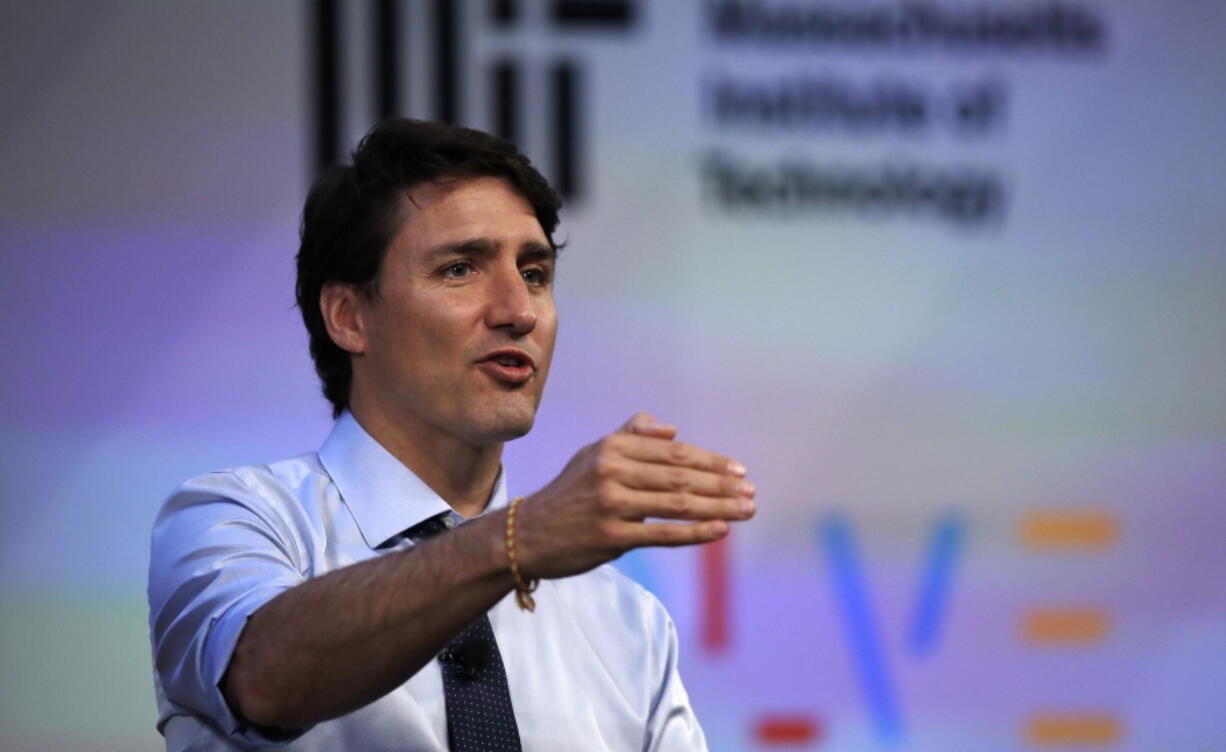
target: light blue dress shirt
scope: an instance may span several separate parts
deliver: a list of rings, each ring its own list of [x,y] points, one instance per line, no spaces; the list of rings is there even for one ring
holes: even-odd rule
[[[388,695],[348,715],[319,724],[290,740],[268,739],[233,715],[218,687],[248,617],[274,596],[320,574],[414,545],[400,533],[427,518],[452,511],[444,501],[365,432],[349,413],[343,414],[320,451],[270,465],[247,466],[203,475],[187,481],[168,498],[154,525],[148,594],[159,722],[169,750],[235,750],[280,743],[285,750],[320,752],[445,751],[447,738],[442,682],[438,662],[432,662]],[[489,613],[506,671],[516,719],[525,752],[625,750],[706,750],[706,744],[677,671],[677,638],[672,620],[655,597],[607,565],[582,575],[540,583],[535,614],[518,610],[513,595],[502,599]],[[500,476],[489,508],[507,504],[504,477]]]

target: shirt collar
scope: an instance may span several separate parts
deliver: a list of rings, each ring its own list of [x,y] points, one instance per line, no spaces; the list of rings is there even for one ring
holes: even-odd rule
[[[345,411],[337,421],[318,454],[322,465],[332,479],[368,546],[375,549],[414,525],[439,514],[450,512],[454,518],[458,518],[450,505],[366,432],[349,411]],[[487,511],[506,506],[505,473],[500,470]]]

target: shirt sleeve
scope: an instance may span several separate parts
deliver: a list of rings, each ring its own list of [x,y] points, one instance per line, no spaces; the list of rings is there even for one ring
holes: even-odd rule
[[[644,748],[645,752],[704,752],[708,749],[704,734],[692,708],[678,669],[678,640],[674,623],[661,606],[656,602],[662,617],[654,630],[658,650],[657,655],[662,668],[659,672],[660,682],[648,719]]]
[[[154,669],[172,711],[204,718],[240,746],[267,746],[288,742],[305,732],[273,737],[262,733],[232,712],[219,687],[247,619],[267,601],[306,580],[303,547],[286,513],[234,473],[212,473],[187,482],[168,498],[153,527],[148,594]],[[169,716],[164,710],[159,725],[160,731]]]

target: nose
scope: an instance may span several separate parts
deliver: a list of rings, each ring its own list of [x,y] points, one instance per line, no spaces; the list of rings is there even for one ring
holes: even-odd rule
[[[491,284],[490,298],[486,316],[487,324],[490,328],[507,328],[518,335],[528,334],[536,327],[537,315],[529,289],[517,266],[513,269],[501,270],[495,274]]]

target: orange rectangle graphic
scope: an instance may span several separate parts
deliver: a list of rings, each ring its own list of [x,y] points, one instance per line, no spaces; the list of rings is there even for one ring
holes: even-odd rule
[[[1109,512],[1080,510],[1076,511],[1035,511],[1024,516],[1018,525],[1018,538],[1023,545],[1030,548],[1048,548],[1075,549],[1079,548],[1104,549],[1116,544],[1120,534],[1120,524],[1117,516]]]
[[[1115,716],[1106,714],[1051,713],[1033,716],[1026,723],[1024,729],[1024,737],[1029,744],[1038,747],[1060,747],[1105,746],[1115,744],[1121,736],[1121,723]]]
[[[1040,607],[1031,609],[1022,615],[1020,627],[1021,637],[1025,642],[1044,644],[1077,643],[1091,643],[1101,641],[1109,630],[1111,622],[1110,614],[1102,609],[1078,607]]]
[[[824,728],[820,720],[813,717],[801,715],[770,715],[758,719],[754,726],[754,737],[762,746],[782,746],[807,745],[821,740]]]

